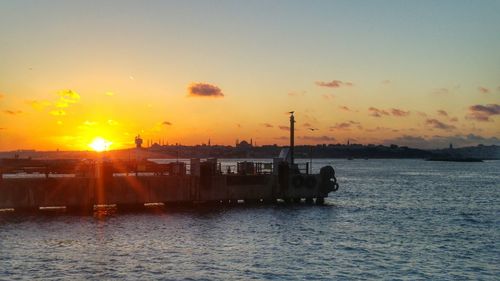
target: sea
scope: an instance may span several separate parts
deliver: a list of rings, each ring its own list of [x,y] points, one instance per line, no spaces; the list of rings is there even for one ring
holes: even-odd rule
[[[302,204],[246,205],[165,210],[157,208],[141,212],[125,212],[102,211],[88,216],[49,212],[21,215],[10,212],[0,213],[0,280],[273,280],[500,280],[500,161],[487,161],[480,163],[434,162],[415,160],[313,159],[313,169],[317,171],[324,165],[333,165],[341,188],[328,197],[324,206]],[[225,160],[225,164],[234,164],[234,160]]]

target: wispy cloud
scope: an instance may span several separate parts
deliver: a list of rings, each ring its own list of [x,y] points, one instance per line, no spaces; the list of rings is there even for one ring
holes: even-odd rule
[[[192,83],[188,88],[188,96],[195,97],[224,97],[222,90],[218,87],[214,85],[206,83]]]
[[[445,95],[451,92],[450,91],[448,88],[437,88],[439,89],[435,89],[433,92],[434,94],[439,95]]]
[[[445,117],[448,117],[448,113],[444,110],[437,110],[438,115]]]
[[[52,104],[51,102],[43,100],[30,100],[26,101],[26,104],[30,105],[32,108],[39,111],[42,110],[47,107],[51,106]]]
[[[111,126],[115,126],[119,125],[119,122],[116,121],[112,119],[108,119],[107,122],[107,124]]]
[[[345,122],[337,123],[333,126],[329,126],[331,127],[329,128],[331,131],[338,130],[349,130],[353,128],[353,127],[357,127],[358,129],[362,129],[362,127],[360,123],[355,121],[351,121],[353,120]]]
[[[405,111],[400,109],[392,108],[391,111],[392,115],[398,117],[404,117],[409,115],[410,113],[409,111]]]
[[[290,127],[288,126],[283,126],[282,125],[278,126],[279,129],[289,131],[290,129]]]
[[[54,116],[63,116],[67,115],[67,114],[65,110],[61,110],[62,109],[58,110],[54,110],[50,111],[50,114]]]
[[[74,91],[70,89],[58,91],[59,99],[55,104],[56,107],[61,108],[65,108],[69,106],[69,104],[73,104],[78,102],[80,99],[80,95]]]
[[[339,109],[346,111],[355,111],[350,108],[346,106],[339,106]]]
[[[316,81],[315,83],[317,86],[331,88],[338,88],[343,86],[347,86],[349,87],[353,86],[353,83],[351,82],[345,82],[338,80],[333,80],[329,82],[320,81]]]
[[[322,97],[326,100],[332,100],[336,97],[332,94],[322,94]]]
[[[168,121],[164,121],[163,120],[162,125],[170,126],[174,125],[170,122]]]
[[[293,91],[286,94],[289,96],[292,97],[304,96],[306,93],[306,91]]]
[[[4,110],[3,112],[6,114],[11,115],[16,115],[24,113],[20,110]]]
[[[479,86],[478,89],[479,92],[485,94],[486,94],[490,93],[490,89],[482,86]]]
[[[391,80],[384,80],[383,79],[382,84],[386,84],[386,85],[391,83]]]
[[[423,117],[427,117],[427,114],[424,112],[418,111],[416,112],[418,116]]]
[[[437,129],[444,130],[452,130],[457,128],[455,126],[446,124],[436,119],[427,119],[425,123],[427,125]]]
[[[371,107],[368,109],[370,113],[369,112],[370,116],[379,118],[380,117],[385,116],[383,115],[387,116],[390,114],[387,111],[373,107]]]
[[[469,107],[469,112],[466,117],[467,119],[471,119],[479,121],[491,121],[490,117],[497,115],[500,115],[500,105],[496,104],[489,104],[485,105],[474,105]]]
[[[273,128],[274,126],[272,124],[268,123],[261,123],[260,125],[267,128]]]

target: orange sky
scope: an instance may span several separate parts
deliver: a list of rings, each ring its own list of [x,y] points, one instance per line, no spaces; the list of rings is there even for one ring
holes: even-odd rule
[[[296,111],[298,144],[357,142],[362,143],[392,143],[421,147],[442,147],[453,141],[456,145],[500,144],[500,56],[499,21],[500,4],[482,2],[471,5],[455,1],[438,6],[428,3],[412,3],[410,8],[389,2],[379,5],[327,1],[313,4],[291,1],[282,5],[257,2],[250,4],[222,2],[214,6],[199,2],[145,4],[116,2],[90,5],[83,2],[63,2],[41,6],[14,2],[0,4],[0,76],[0,150],[30,149],[45,150],[87,150],[93,139],[100,137],[110,142],[110,149],[132,147],[135,134],[141,134],[142,138],[190,145],[204,143],[210,138],[213,144],[234,144],[235,139],[252,139],[259,144],[287,144],[288,111]],[[469,21],[458,21],[465,16]]]

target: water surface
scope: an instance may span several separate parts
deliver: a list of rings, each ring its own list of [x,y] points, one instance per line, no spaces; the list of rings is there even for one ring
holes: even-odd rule
[[[326,164],[334,164],[341,188],[328,199],[325,206],[292,205],[260,206],[247,206],[173,210],[154,210],[138,213],[100,213],[93,216],[81,216],[47,213],[40,215],[17,215],[10,213],[0,214],[0,279],[10,280],[21,279],[123,279],[260,280],[264,279],[285,280],[302,279],[321,280],[344,279],[406,279],[463,280],[467,279],[498,280],[500,273],[500,160],[481,163],[428,162],[421,160],[333,160],[315,160],[314,169]]]

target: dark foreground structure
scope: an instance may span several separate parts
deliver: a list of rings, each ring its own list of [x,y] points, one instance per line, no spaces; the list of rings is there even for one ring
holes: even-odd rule
[[[299,169],[292,169],[284,162],[275,167],[270,163],[261,163],[243,162],[239,163],[235,172],[223,172],[220,164],[211,159],[203,162],[194,158],[189,165],[183,162],[160,164],[148,161],[140,162],[104,162],[68,163],[73,161],[54,161],[16,160],[4,161],[2,167],[5,174],[0,180],[0,209],[12,208],[18,211],[30,211],[37,210],[41,207],[66,207],[68,210],[86,212],[92,211],[96,205],[116,205],[118,209],[140,208],[149,203],[163,203],[167,206],[172,204],[213,203],[237,204],[240,199],[246,203],[275,202],[279,199],[289,202],[298,202],[302,199],[312,203],[314,199],[321,204],[328,193],[338,189],[333,168],[324,166],[318,176]],[[11,174],[15,172],[23,172],[17,176]]]
[[[151,203],[162,203],[166,206],[178,204],[233,204],[241,202],[250,203],[275,203],[278,199],[288,202],[315,202],[321,205],[329,193],[338,189],[334,168],[330,166],[321,167],[320,174],[311,174],[308,164],[302,165],[294,164],[293,153],[294,143],[293,126],[295,121],[292,113],[290,119],[291,127],[290,136],[291,142],[290,149],[285,151],[271,163],[238,162],[236,167],[223,166],[215,159],[191,159],[189,163],[183,162],[161,163],[145,160],[124,161],[92,160],[60,160],[2,159],[0,163],[0,209],[13,209],[17,211],[34,211],[44,207],[66,207],[68,211],[85,212],[92,212],[97,205],[116,205],[118,209],[137,209]],[[137,150],[139,154],[142,141],[136,137]]]

